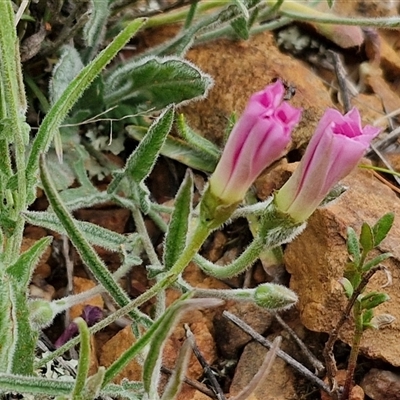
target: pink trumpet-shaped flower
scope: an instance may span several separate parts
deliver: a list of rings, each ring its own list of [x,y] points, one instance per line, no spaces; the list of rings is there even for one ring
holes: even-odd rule
[[[209,182],[209,189],[212,195],[219,199],[223,204],[236,204],[242,200],[251,185],[262,171],[273,162],[283,155],[284,150],[290,140],[290,133],[299,120],[302,112],[283,101],[285,90],[281,82],[277,81],[263,90],[252,95],[243,114],[235,125],[230,135],[220,160]]]
[[[275,196],[275,204],[277,209],[290,215],[295,222],[303,222],[310,216],[332,189],[334,185],[351,172],[361,159],[373,138],[379,133],[380,129],[369,125],[362,128],[360,115],[357,109],[353,108],[350,112],[344,115],[333,109],[328,109],[322,117],[299,165],[291,177]]]

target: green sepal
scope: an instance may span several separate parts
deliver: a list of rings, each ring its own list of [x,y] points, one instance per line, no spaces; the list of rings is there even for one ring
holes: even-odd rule
[[[195,98],[204,98],[212,85],[213,81],[209,75],[204,73],[193,64],[186,60],[175,57],[158,57],[152,56],[143,58],[141,60],[128,63],[112,72],[105,80],[105,86],[107,89],[104,100],[108,107],[128,101],[132,104],[141,104],[145,105],[147,109],[154,109],[159,110],[173,103],[179,105]]]
[[[390,298],[386,293],[378,292],[370,292],[370,293],[363,295],[359,296],[359,300],[361,307],[361,309],[366,310],[372,309],[389,300],[390,300]]]
[[[355,265],[358,266],[360,262],[361,256],[360,250],[359,243],[355,230],[351,227],[347,227],[347,250],[348,252],[352,257]]]
[[[128,159],[124,169],[113,173],[114,178],[108,188],[108,193],[114,193],[117,189],[119,184],[124,177],[131,179],[136,183],[140,183],[149,175],[155,164],[157,158],[168,134],[171,129],[174,116],[174,107],[171,105],[165,109],[162,113],[154,122],[150,127],[146,135],[135,150]]]
[[[168,270],[175,264],[185,247],[188,233],[189,220],[192,208],[193,184],[193,174],[188,170],[175,198],[174,210],[171,216],[165,238],[163,259],[166,270]]]
[[[354,289],[352,283],[347,278],[343,277],[339,280],[339,281],[343,288],[347,297],[349,298],[353,295]]]
[[[220,198],[213,194],[209,186],[208,186],[201,200],[200,207],[200,220],[207,226],[211,229],[215,229],[219,227],[229,219],[237,207],[239,202],[226,204]]]
[[[363,265],[362,270],[363,273],[367,272],[371,269],[379,264],[385,260],[393,256],[392,255],[391,253],[383,253],[376,257],[371,260]]]
[[[46,249],[52,241],[52,237],[45,237],[40,239],[34,244],[26,251],[20,255],[17,261],[6,269],[7,274],[15,279],[22,287],[26,287],[28,284],[35,267],[44,253]]]
[[[360,243],[362,247],[364,253],[366,254],[374,248],[374,237],[372,229],[369,224],[368,225],[365,221],[362,225],[361,229],[360,238]]]
[[[386,237],[390,230],[393,224],[394,220],[394,214],[395,213],[391,212],[386,214],[383,217],[378,220],[376,224],[372,228],[374,236],[374,246],[378,246]]]

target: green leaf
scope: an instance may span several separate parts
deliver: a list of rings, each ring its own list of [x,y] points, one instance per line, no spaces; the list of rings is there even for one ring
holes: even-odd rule
[[[107,0],[91,0],[92,6],[92,12],[90,18],[88,22],[85,26],[83,31],[87,46],[92,48],[90,52],[96,51],[99,45],[104,38],[105,29],[106,25],[109,15],[109,5]]]
[[[204,98],[212,85],[213,81],[211,77],[199,70],[196,66],[185,60],[175,57],[166,57],[162,58],[153,56],[144,58],[138,61],[133,61],[117,69],[106,79],[105,84],[107,90],[105,94],[105,102],[108,106],[112,106],[128,100],[132,104],[142,104],[146,106],[146,109],[161,109],[172,103],[177,104],[184,104],[193,99],[198,98]]]
[[[365,330],[369,328],[374,328],[373,324],[371,324],[372,319],[373,321],[374,314],[374,310],[372,309],[366,309],[362,314],[362,324],[363,330]]]
[[[367,272],[372,268],[376,266],[385,260],[393,256],[392,255],[391,253],[383,253],[366,263],[362,266],[362,271],[363,273]]]
[[[231,26],[238,37],[243,40],[248,40],[250,36],[250,30],[249,32],[248,21],[242,16],[232,21]]]
[[[366,254],[374,248],[374,237],[373,232],[370,226],[370,225],[365,222],[362,225],[361,229],[360,238],[360,243],[363,249],[363,252]]]
[[[353,288],[357,288],[361,281],[361,273],[359,270],[360,267],[353,262],[350,262],[346,264],[346,266],[344,274],[344,279],[346,279],[349,281]]]
[[[33,142],[27,164],[27,169],[26,174],[30,188],[30,192],[36,186],[36,175],[38,170],[40,154],[47,151],[54,136],[58,130],[61,124],[73,106],[82,95],[86,89],[102,70],[120,50],[143,25],[147,19],[136,19],[127,26],[98,56],[76,76],[45,117]],[[30,193],[30,200],[34,201],[34,194]]]
[[[79,73],[84,67],[83,63],[77,50],[72,45],[64,45],[61,49],[60,57],[52,72],[52,78],[49,85],[50,99],[51,104],[56,103],[61,97],[71,82]]]
[[[334,1],[335,0],[327,0],[327,3],[330,8],[332,8]]]
[[[342,194],[346,192],[348,188],[346,186],[339,184],[337,184],[332,188],[328,194],[320,204],[320,206],[324,206],[335,200],[341,196]]]
[[[9,212],[7,211],[1,211],[0,214],[0,223],[1,229],[6,236],[6,237],[10,237],[13,235],[16,225],[16,221],[13,220],[9,218]]]
[[[186,122],[183,114],[180,114],[177,119],[177,127],[179,135],[188,142],[188,144],[200,150],[204,153],[209,155],[214,158],[218,161],[221,155],[221,151],[215,144],[196,133]]]
[[[361,307],[363,310],[367,310],[375,308],[381,304],[389,300],[390,300],[390,298],[386,293],[376,292],[370,292],[370,293],[363,295],[361,295],[359,299]]]
[[[140,241],[139,235],[135,233],[128,236],[117,233],[92,223],[74,220],[74,221],[78,228],[84,235],[88,241],[92,244],[114,252],[121,252],[121,245],[128,249]],[[66,231],[59,219],[54,213],[44,212],[27,211],[22,214],[26,221],[34,225],[43,227],[65,235]],[[137,257],[138,265],[142,261]]]
[[[42,256],[52,241],[52,237],[45,237],[40,239],[34,244],[26,251],[20,255],[17,261],[6,269],[7,274],[11,276],[19,283],[21,287],[26,287],[29,282],[34,269]]]
[[[219,159],[219,155],[216,157],[199,149],[179,138],[168,136],[161,149],[160,154],[180,162],[194,169],[210,173],[214,171]],[[137,140],[141,140],[145,135],[142,131],[141,127],[133,126],[127,126],[126,129],[129,135]]]
[[[108,188],[108,193],[112,193],[116,191],[121,180],[125,177],[137,183],[140,183],[149,175],[155,164],[158,156],[167,136],[171,129],[174,116],[174,106],[169,106],[154,122],[150,127],[146,135],[135,150],[128,159],[124,170],[114,172],[114,179],[110,184]]]
[[[376,224],[372,228],[374,236],[374,246],[378,246],[386,237],[390,230],[393,224],[394,220],[394,214],[395,213],[391,212],[386,214],[383,217],[378,220]]]
[[[347,233],[347,251],[353,258],[354,263],[357,267],[360,262],[361,258],[361,256],[360,249],[358,239],[356,233],[353,228],[349,227],[348,226]]]
[[[347,297],[349,298],[353,295],[354,289],[352,283],[346,278],[344,277],[339,280],[339,281],[343,288]]]
[[[164,247],[164,264],[167,271],[175,264],[185,247],[188,231],[189,219],[191,212],[193,189],[193,178],[191,172],[188,170],[175,199],[174,210],[171,216],[170,222],[166,233]]]
[[[187,371],[190,358],[192,351],[191,342],[189,338],[184,342],[179,352],[178,358],[175,364],[175,368],[173,373],[170,378],[163,394],[161,400],[168,400],[175,399],[178,394],[186,376]]]
[[[89,371],[90,363],[90,333],[87,325],[83,318],[79,317],[74,320],[75,324],[78,326],[80,335],[80,346],[79,359],[77,371],[74,388],[72,392],[72,399],[80,399],[83,391],[84,391],[86,379]]]

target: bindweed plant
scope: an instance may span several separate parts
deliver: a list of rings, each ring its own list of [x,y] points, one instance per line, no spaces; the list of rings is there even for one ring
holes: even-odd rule
[[[193,132],[176,110],[179,105],[205,97],[213,82],[211,77],[182,57],[193,44],[225,35],[245,39],[255,32],[288,23],[288,4],[247,0],[194,2],[183,10],[147,18],[130,18],[129,14],[115,22],[114,16],[125,7],[122,0],[81,2],[91,7],[76,6],[67,22],[76,21],[71,29],[61,29],[60,38],[49,45],[42,30],[31,50],[19,45],[19,24],[34,19],[28,12],[45,6],[44,22],[56,21],[65,2],[33,2],[4,0],[0,4],[0,190],[2,198],[0,205],[0,393],[17,392],[41,398],[52,395],[58,399],[93,399],[100,396],[133,399],[175,398],[184,377],[188,348],[183,348],[177,367],[163,393],[158,393],[163,345],[182,311],[195,308],[219,306],[224,298],[250,301],[274,311],[288,308],[297,302],[297,295],[283,286],[266,283],[252,289],[218,291],[192,288],[181,276],[191,260],[210,276],[225,278],[240,274],[256,261],[260,254],[292,240],[304,227],[307,219],[340,180],[355,167],[379,130],[370,126],[362,127],[359,113],[355,108],[344,116],[330,108],[323,117],[299,167],[284,187],[265,203],[242,205],[247,191],[263,169],[281,157],[302,112],[284,100],[285,88],[279,80],[252,96],[245,111],[233,128],[223,153],[211,143]],[[28,288],[34,269],[53,238],[45,236],[21,254],[25,223],[34,224],[67,236],[100,286],[87,292],[52,301],[30,298]],[[103,160],[103,169],[94,173],[86,168],[90,153],[100,156],[95,147],[80,137],[77,126],[84,120],[93,124],[99,115],[118,120],[113,128],[122,131],[121,118],[145,128],[140,143],[120,170]],[[189,169],[177,194],[168,225],[161,217],[162,208],[152,200],[146,181],[159,155],[172,153],[190,167],[213,173],[197,207],[193,210],[193,174]],[[74,321],[80,334],[40,360],[34,358],[40,331],[51,325],[56,315],[86,299],[106,291],[118,309],[89,328],[83,318]],[[254,240],[236,260],[224,267],[214,265],[199,254],[202,245],[212,232],[240,216],[254,216],[257,221]],[[89,378],[90,336],[123,316],[129,316],[136,342],[108,368],[101,367]],[[44,115],[37,132],[32,132],[26,118],[27,104],[20,55],[26,60],[37,54],[47,55],[59,49],[59,60],[53,70],[48,96],[42,93],[30,75],[25,76],[26,84],[39,102]],[[117,64],[105,71],[106,66],[140,29],[184,20],[182,30],[170,41],[136,56],[122,66]],[[111,201],[130,210],[137,231],[126,236],[74,218],[71,211]],[[67,351],[80,342],[78,366],[75,379],[64,381],[39,376],[38,368]],[[118,280],[143,261],[143,252],[149,260],[148,275],[156,283],[135,299],[130,299]],[[157,255],[144,224],[144,215],[150,216],[165,233],[162,259]],[[134,358],[142,364],[143,376],[141,381],[112,383],[117,374]],[[120,254],[121,266],[113,275],[94,249],[95,245]],[[36,212],[29,209],[35,200],[38,187],[42,187],[50,205],[46,211]],[[113,175],[106,191],[100,192],[89,177],[101,173]],[[171,287],[179,289],[183,296],[169,307],[165,307],[165,290]],[[155,313],[149,317],[138,308],[152,297],[156,299]],[[73,34],[82,29],[86,46],[82,49],[73,44]],[[175,120],[183,141],[168,137]],[[118,34],[98,53],[106,34],[119,30]],[[144,115],[152,111],[158,116],[146,126]],[[285,15],[267,24],[260,23],[275,13]],[[88,136],[94,141],[99,133],[95,128]]]

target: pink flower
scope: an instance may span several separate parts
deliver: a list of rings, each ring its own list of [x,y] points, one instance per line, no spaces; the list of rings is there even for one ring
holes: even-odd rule
[[[335,184],[351,172],[361,159],[373,138],[379,133],[380,129],[368,125],[362,128],[360,115],[357,109],[354,108],[344,116],[334,109],[328,109],[320,121],[315,132],[299,165],[291,177],[275,196],[275,202],[277,209],[288,214],[297,222],[303,222],[310,216],[328,194]]]
[[[227,142],[221,158],[209,182],[209,191],[224,204],[236,204],[242,200],[250,186],[262,171],[273,162],[283,155],[284,150],[290,140],[290,133],[301,117],[301,111],[293,107],[283,100],[285,90],[282,82],[278,81],[268,86],[263,90],[252,95],[244,112],[234,127]]]

